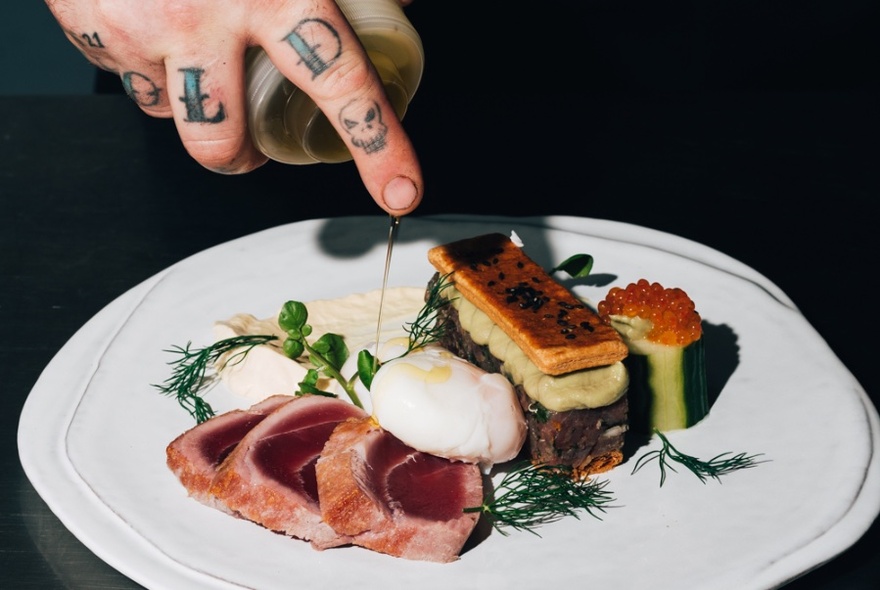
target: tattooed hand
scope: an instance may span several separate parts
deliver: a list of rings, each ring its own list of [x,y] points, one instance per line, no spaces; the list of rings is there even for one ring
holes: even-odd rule
[[[136,2],[111,2],[99,0],[46,0],[48,6],[74,45],[96,66],[118,74],[127,93],[144,112],[155,117],[173,118],[182,141],[189,154],[206,168],[225,174],[245,173],[264,164],[268,159],[253,146],[247,128],[245,93],[245,53],[249,46],[261,46],[280,72],[315,101],[344,138],[344,111],[365,103],[377,106],[387,127],[382,143],[351,142],[350,149],[366,188],[382,209],[397,216],[411,213],[419,204],[423,191],[422,173],[413,146],[404,131],[361,44],[333,0],[143,0]],[[295,31],[319,21],[321,30],[331,37],[337,49],[330,58],[320,54],[321,40],[316,38],[308,47],[315,55],[304,56]],[[411,0],[399,0],[403,6]]]

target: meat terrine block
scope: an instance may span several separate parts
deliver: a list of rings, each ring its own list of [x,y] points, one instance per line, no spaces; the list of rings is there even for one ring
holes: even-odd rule
[[[628,401],[625,393],[607,405],[591,408],[582,408],[559,411],[548,409],[531,397],[521,383],[514,383],[518,398],[527,421],[528,437],[525,447],[533,464],[564,465],[572,468],[576,475],[580,477],[609,470],[623,461],[622,451],[628,426]],[[450,351],[484,370],[506,374],[503,363],[492,355],[487,345],[477,344],[466,330],[462,329],[455,308],[447,306],[440,313],[437,320],[447,322],[441,344]]]
[[[597,314],[555,280],[504,235],[490,234],[436,247],[427,256],[438,271],[428,285],[428,294],[439,292],[451,302],[439,308],[437,321],[445,324],[440,343],[455,354],[485,370],[504,374],[515,386],[529,426],[528,451],[533,462],[548,465],[565,465],[581,477],[611,469],[623,460],[623,446],[627,425],[629,376],[623,362],[629,352],[623,340]]]

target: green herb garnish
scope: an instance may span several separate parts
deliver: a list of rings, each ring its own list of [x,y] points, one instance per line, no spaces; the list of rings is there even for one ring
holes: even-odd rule
[[[376,368],[369,352],[363,350],[358,358],[358,373],[348,381],[339,371],[348,358],[349,351],[342,336],[331,333],[325,334],[310,344],[306,338],[312,334],[312,328],[308,323],[308,310],[303,302],[291,301],[285,303],[278,315],[278,325],[288,334],[281,347],[285,355],[294,360],[306,354],[309,361],[313,366],[299,385],[298,395],[311,394],[337,397],[333,393],[321,390],[317,384],[323,375],[337,380],[356,407],[364,408],[353,386],[359,377],[369,391]],[[195,348],[189,343],[184,347],[176,346],[166,351],[180,356],[168,364],[174,367],[172,376],[161,385],[155,385],[163,394],[175,396],[180,404],[200,423],[214,416],[214,411],[201,395],[215,380],[216,374],[208,375],[208,369],[216,364],[224,354],[236,350],[217,371],[222,371],[227,364],[240,362],[252,348],[279,339],[273,335],[242,335],[218,341],[204,348]],[[440,339],[444,327],[436,321],[439,310],[449,302],[440,292],[451,284],[443,276],[430,289],[424,305],[414,321],[404,328],[410,337],[406,353]]]
[[[153,385],[163,394],[176,397],[179,404],[183,407],[200,423],[212,417],[214,412],[209,403],[203,399],[202,394],[214,381],[215,375],[207,375],[208,368],[215,365],[225,353],[236,350],[223,364],[224,367],[241,361],[253,347],[278,339],[273,335],[244,335],[221,340],[203,348],[192,348],[190,342],[184,347],[176,346],[166,351],[180,356],[169,363],[173,368],[172,375],[161,385]]]
[[[555,267],[551,269],[550,274],[560,271],[565,272],[574,278],[582,278],[588,276],[591,272],[594,260],[592,256],[588,254],[576,254],[571,256]]]
[[[482,506],[465,508],[464,512],[479,512],[490,517],[494,528],[504,535],[508,536],[507,527],[541,536],[534,530],[541,525],[553,522],[567,516],[580,517],[578,510],[583,510],[596,518],[600,518],[597,512],[605,512],[605,506],[613,500],[611,493],[604,489],[608,482],[575,478],[570,467],[562,466],[534,465],[527,462],[517,466],[503,478],[492,497],[487,497]]]
[[[675,448],[664,434],[655,429],[654,431],[663,443],[661,449],[647,452],[638,459],[632,471],[633,475],[649,462],[656,460],[660,468],[660,488],[665,482],[668,469],[677,472],[670,461],[679,463],[696,475],[705,484],[709,477],[719,481],[722,475],[738,470],[751,468],[764,461],[757,461],[756,458],[762,454],[749,455],[742,453],[731,456],[730,451],[720,454],[707,461],[682,453]]]
[[[445,332],[445,323],[437,321],[438,315],[441,309],[450,304],[451,300],[441,293],[453,284],[449,279],[451,273],[439,277],[431,286],[427,294],[425,304],[421,309],[413,322],[407,324],[403,329],[408,333],[409,341],[407,353],[440,340]]]
[[[337,397],[333,393],[321,390],[317,386],[318,379],[323,374],[335,379],[343,388],[354,405],[363,409],[363,405],[353,386],[357,375],[348,381],[339,371],[348,358],[349,351],[342,337],[338,334],[326,333],[310,344],[306,339],[312,332],[312,328],[308,323],[308,310],[302,302],[290,300],[284,304],[278,318],[279,325],[288,335],[283,345],[283,349],[288,357],[295,359],[305,354],[314,368],[307,371],[306,378],[299,385],[300,389],[297,394],[316,394],[332,397]]]

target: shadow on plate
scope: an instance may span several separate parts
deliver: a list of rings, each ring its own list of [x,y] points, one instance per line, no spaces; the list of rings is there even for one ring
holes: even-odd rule
[[[439,215],[410,220],[406,218],[401,220],[397,235],[397,245],[423,241],[440,244],[494,232],[509,235],[514,228],[524,243],[530,257],[547,269],[562,261],[550,260],[551,252],[546,235],[547,230],[540,217],[524,218],[503,218],[450,215]],[[335,258],[351,259],[362,256],[375,247],[384,247],[387,241],[390,224],[388,216],[328,218],[319,231],[318,246],[323,253]],[[424,283],[431,277],[425,277]],[[418,221],[417,225],[410,221]]]

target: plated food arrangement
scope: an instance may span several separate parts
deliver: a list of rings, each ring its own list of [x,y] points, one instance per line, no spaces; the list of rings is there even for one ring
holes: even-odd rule
[[[376,309],[376,301],[350,296],[372,292],[381,284],[388,218],[337,218],[284,225],[222,244],[177,263],[120,296],[80,329],[46,368],[23,407],[19,425],[19,453],[27,476],[49,507],[79,540],[112,566],[147,588],[289,588],[292,580],[302,587],[356,588],[365,582],[388,589],[509,588],[512,580],[523,585],[561,585],[588,578],[595,584],[615,587],[624,571],[631,586],[699,587],[712,590],[773,589],[844,551],[862,535],[880,511],[880,420],[863,390],[785,294],[761,274],[724,254],[688,240],[646,228],[602,220],[567,217],[518,218],[466,216],[405,219],[395,249],[389,287],[403,295],[411,311],[424,303],[425,283],[436,271],[425,255],[432,247],[489,233],[520,236],[529,256],[547,270],[573,253],[590,253],[596,258],[590,275],[582,279],[556,278],[594,309],[611,291],[646,278],[667,288],[678,286],[695,302],[701,317],[710,412],[696,424],[664,435],[675,449],[704,459],[726,452],[759,454],[767,463],[705,483],[673,462],[663,486],[654,460],[633,474],[637,461],[651,453],[671,453],[659,436],[631,438],[620,465],[590,477],[610,499],[593,519],[586,510],[540,525],[533,534],[512,529],[502,535],[483,514],[456,560],[445,563],[396,558],[355,546],[320,550],[193,500],[166,463],[166,445],[195,424],[192,417],[154,387],[170,374],[168,346],[189,341],[201,346],[236,333],[226,325],[226,336],[212,333],[211,322],[247,311],[274,321],[285,298],[311,303],[346,298],[347,310]],[[260,403],[231,382],[211,388],[205,397],[217,415]],[[362,343],[375,339],[375,325],[356,333],[334,324],[337,315],[310,308],[309,320],[318,332],[341,332]],[[483,485],[497,491],[514,468],[496,465]],[[388,339],[410,318],[393,318],[386,303],[381,334]],[[834,446],[816,432],[835,432]],[[269,354],[247,355],[259,364]]]
[[[608,497],[592,477],[622,463],[631,400],[642,413],[641,434],[692,427],[709,412],[700,317],[686,292],[643,280],[611,290],[595,310],[573,294],[526,254],[518,234],[491,233],[434,246],[426,254],[435,271],[428,281],[418,309],[398,305],[393,313],[409,318],[400,335],[384,341],[358,342],[340,333],[316,331],[309,322],[309,304],[291,300],[284,304],[275,321],[241,314],[217,324],[222,338],[205,349],[178,348],[173,375],[159,389],[190,409],[199,424],[178,436],[167,446],[167,464],[195,500],[276,532],[306,541],[319,550],[354,544],[396,557],[445,563],[456,560],[482,514],[501,525],[528,530],[581,510],[603,510]],[[213,416],[202,396],[209,368],[216,370],[232,390],[259,401],[248,408]],[[707,462],[692,457],[680,463],[704,479],[757,465],[756,457],[742,453],[731,458],[724,454]],[[349,318],[357,333],[365,319],[382,317],[378,306],[364,318],[354,317],[345,299],[311,304],[312,309]],[[498,491],[482,476],[520,457],[527,465],[512,468]],[[586,277],[593,257],[580,253],[553,270],[576,267]],[[263,353],[273,360],[251,362],[249,356]],[[508,498],[505,488],[530,491]],[[407,302],[407,296],[394,294],[393,301]],[[657,456],[664,463],[680,455]],[[632,377],[628,358],[637,359]],[[372,293],[354,298],[377,299]]]

